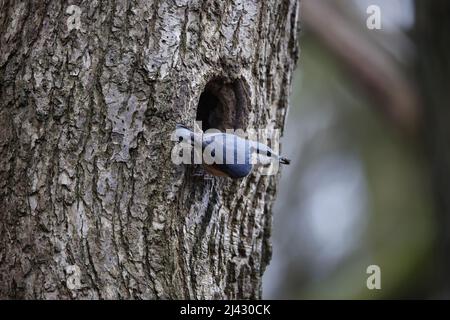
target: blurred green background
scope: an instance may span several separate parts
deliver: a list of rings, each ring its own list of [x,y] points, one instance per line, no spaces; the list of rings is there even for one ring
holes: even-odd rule
[[[417,123],[422,119],[418,83],[415,79],[417,52],[412,34],[416,21],[415,2],[407,0],[366,1],[362,0],[304,0],[301,7],[302,25],[300,44],[301,52],[294,80],[290,108],[282,141],[282,152],[292,159],[292,164],[283,168],[277,200],[274,207],[273,228],[273,258],[264,275],[263,297],[269,299],[357,299],[424,298],[440,297],[435,275],[440,269],[436,246],[439,230],[430,164]],[[374,264],[381,268],[381,290],[369,290],[366,285],[367,267]],[[381,30],[369,30],[365,24],[369,15],[366,11],[369,5],[378,5],[381,10]]]

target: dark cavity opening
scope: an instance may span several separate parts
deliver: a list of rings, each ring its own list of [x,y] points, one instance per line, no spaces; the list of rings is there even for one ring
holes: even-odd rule
[[[239,79],[231,81],[221,78],[217,78],[212,80],[206,85],[204,90],[200,97],[197,110],[196,121],[202,121],[202,127],[203,131],[214,128],[224,132],[227,129],[244,129],[247,125],[249,102],[248,91],[243,80]]]

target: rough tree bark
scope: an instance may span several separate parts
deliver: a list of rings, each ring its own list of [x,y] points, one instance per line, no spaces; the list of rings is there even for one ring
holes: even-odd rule
[[[427,1],[416,0],[416,21],[415,38],[418,50],[417,66],[418,64],[418,77],[422,88],[424,111],[424,135],[427,148],[431,157],[435,190],[437,201],[437,217],[439,230],[437,240],[438,257],[435,265],[439,266],[434,273],[437,277],[435,287],[439,288],[439,295],[446,298],[450,298],[450,277],[449,273],[450,265],[450,163],[450,110],[449,106],[450,96],[449,84],[450,72],[450,44],[448,32],[450,28],[450,2],[445,0]]]
[[[242,180],[194,178],[189,167],[172,165],[170,159],[172,144],[168,137],[178,122],[190,125],[198,118],[208,117],[209,108],[215,115],[210,124],[223,128],[272,126],[282,128],[287,108],[291,77],[297,55],[298,1],[208,0],[64,1],[55,0],[33,1],[0,0],[0,298],[257,298],[261,296],[261,277],[270,259],[271,206],[275,195],[277,177],[254,174]],[[202,111],[197,114],[197,106],[204,90]]]

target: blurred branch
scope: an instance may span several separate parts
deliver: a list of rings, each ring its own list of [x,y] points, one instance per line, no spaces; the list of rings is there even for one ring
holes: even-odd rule
[[[415,85],[405,77],[397,63],[378,46],[370,41],[363,33],[358,31],[331,1],[304,0],[302,6],[303,21],[309,31],[315,34],[319,39],[350,71],[351,76],[361,83],[376,100],[379,111],[405,133],[412,134],[416,133],[419,125],[419,99],[416,93]]]

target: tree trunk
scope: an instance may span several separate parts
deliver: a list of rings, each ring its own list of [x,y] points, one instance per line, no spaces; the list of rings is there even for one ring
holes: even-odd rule
[[[441,267],[434,272],[437,276],[436,281],[440,296],[450,298],[450,181],[450,110],[449,106],[450,96],[449,84],[450,74],[450,41],[448,32],[450,28],[450,2],[445,0],[425,1],[416,0],[416,28],[415,33],[418,50],[418,73],[424,99],[424,131],[426,144],[431,157],[435,190],[437,198],[437,216],[439,230],[437,242],[439,259],[436,264]]]
[[[219,178],[208,180],[193,176],[189,166],[176,166],[171,161],[172,142],[168,139],[177,122],[192,125],[196,119],[206,120],[210,109],[219,114],[208,125],[221,127],[283,127],[293,69],[297,55],[297,32],[299,5],[297,0],[269,1],[245,0],[170,0],[104,1],[30,1],[0,0],[0,298],[127,298],[145,299],[166,298],[261,298],[261,278],[270,257],[271,208],[277,186],[277,176],[264,176],[257,172],[242,180]],[[204,98],[199,113],[197,107],[202,93]]]

